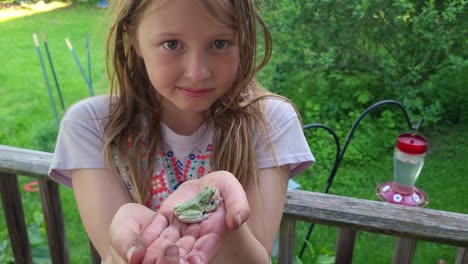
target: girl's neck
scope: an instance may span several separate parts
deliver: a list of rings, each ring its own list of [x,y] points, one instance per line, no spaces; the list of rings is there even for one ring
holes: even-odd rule
[[[161,121],[174,132],[177,134],[186,136],[191,135],[204,123],[206,116],[204,112],[188,112],[182,111],[172,112],[174,111],[169,112],[161,111]]]

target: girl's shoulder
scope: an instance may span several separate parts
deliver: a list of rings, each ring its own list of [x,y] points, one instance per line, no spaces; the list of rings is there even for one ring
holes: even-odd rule
[[[266,97],[261,100],[262,104],[264,107],[265,111],[273,111],[277,110],[278,112],[281,111],[295,112],[295,108],[293,106],[290,101],[282,97],[273,96],[270,96]]]
[[[280,126],[286,122],[294,118],[298,118],[298,115],[294,106],[287,100],[280,97],[268,97],[261,100],[262,107],[265,117],[266,121],[269,126]]]

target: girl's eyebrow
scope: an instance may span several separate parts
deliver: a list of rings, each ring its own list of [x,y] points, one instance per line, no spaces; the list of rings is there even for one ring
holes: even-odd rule
[[[176,33],[170,32],[161,32],[159,33],[155,33],[151,35],[154,37],[164,37],[175,38],[183,36],[183,34]],[[215,37],[230,37],[235,36],[236,32],[235,31],[231,31],[229,32],[228,31],[224,32],[216,33],[210,36]]]
[[[232,32],[224,32],[217,34],[214,35],[216,36],[232,36],[236,34],[235,31],[230,31]]]
[[[160,32],[162,33],[157,33],[153,34],[153,36],[166,37],[176,37],[180,36],[180,34],[167,32]]]

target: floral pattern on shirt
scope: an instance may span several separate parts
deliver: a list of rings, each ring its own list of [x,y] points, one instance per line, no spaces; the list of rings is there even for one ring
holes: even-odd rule
[[[148,207],[156,210],[159,209],[162,203],[173,191],[177,189],[179,185],[186,181],[193,179],[197,179],[211,172],[210,160],[212,149],[212,144],[210,144],[203,150],[198,150],[197,153],[190,153],[188,156],[181,159],[177,158],[172,150],[165,151],[163,150],[158,153],[156,159],[156,170],[152,177],[148,199],[145,204]]]
[[[155,168],[151,178],[148,196],[145,206],[154,210],[158,210],[165,199],[184,182],[193,179],[197,179],[211,172],[210,160],[213,149],[213,144],[207,144],[205,148],[193,151],[184,157],[177,157],[173,150],[166,150],[163,148],[156,154]],[[129,168],[120,162],[116,148],[114,145],[113,152],[115,165],[126,186],[127,190],[133,195],[134,190],[127,173]],[[132,148],[134,145],[134,139],[132,134],[128,134],[127,148]],[[144,153],[148,143],[143,139],[140,143],[142,148],[142,153]],[[144,155],[142,155],[142,166],[144,163]]]

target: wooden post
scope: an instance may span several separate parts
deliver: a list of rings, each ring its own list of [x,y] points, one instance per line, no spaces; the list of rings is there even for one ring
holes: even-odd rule
[[[0,189],[5,217],[10,238],[15,263],[22,264],[33,264],[32,257],[25,220],[21,197],[20,191],[19,190],[17,176],[14,174],[4,173],[0,173]]]
[[[393,260],[393,264],[411,264],[413,261],[414,254],[417,240],[405,238],[398,238],[397,240],[397,244],[396,248],[394,252]]]
[[[468,264],[468,250],[467,248],[463,248],[459,247],[457,253],[457,257],[455,263],[456,264]]]
[[[350,264],[352,263],[352,259],[353,255],[355,240],[357,231],[354,229],[347,227],[342,227],[340,228],[339,229],[339,233],[337,239],[336,246],[336,250],[335,263]]]
[[[59,189],[57,183],[48,179],[40,179],[39,181],[41,198],[44,217],[46,227],[49,246],[49,250],[52,263],[57,264],[69,264],[68,248],[66,240],[65,231]]]
[[[279,240],[278,263],[285,264],[293,264],[294,260],[295,236],[295,220],[291,218],[285,217],[284,216],[281,222]]]

